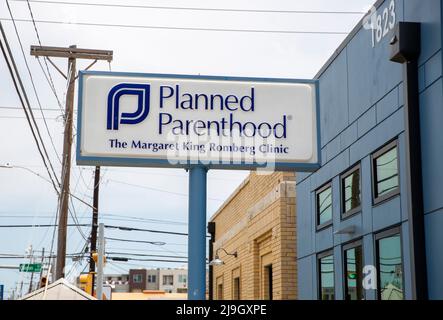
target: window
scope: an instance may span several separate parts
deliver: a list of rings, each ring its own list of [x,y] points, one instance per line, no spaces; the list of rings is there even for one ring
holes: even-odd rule
[[[264,300],[273,300],[273,285],[272,268],[272,264],[268,265],[267,264],[264,268],[264,296]]]
[[[164,275],[163,278],[163,285],[173,285],[173,275]]]
[[[361,300],[364,298],[362,284],[363,276],[362,272],[363,270],[363,260],[361,240],[347,245],[343,246],[344,252],[344,266],[345,300]]]
[[[399,193],[398,148],[396,141],[390,143],[372,155],[373,189],[374,205],[389,198]]]
[[[148,275],[148,283],[155,283],[156,281],[156,275]]]
[[[233,279],[233,299],[236,300],[240,300],[240,279],[241,278],[237,277]]]
[[[399,227],[382,233],[376,236],[377,273],[378,287],[378,298],[382,300],[401,300],[404,298],[403,277],[403,269],[401,245],[401,237]]]
[[[316,205],[317,227],[319,229],[325,227],[331,224],[332,220],[332,190],[331,183],[329,183],[316,191]]]
[[[136,283],[142,283],[142,274],[134,274],[133,277],[133,282]]]
[[[187,279],[187,276],[185,275],[178,275],[178,282],[181,283],[186,283]]]
[[[219,300],[223,300],[223,284],[218,284],[217,289],[217,299]]]
[[[323,253],[318,256],[318,268],[319,276],[318,274],[319,290],[319,300],[335,300],[334,271],[334,264],[332,251],[327,252]]]
[[[360,169],[360,165],[357,165],[341,176],[341,191],[342,213],[342,218],[345,218],[359,211],[361,204],[361,194]]]

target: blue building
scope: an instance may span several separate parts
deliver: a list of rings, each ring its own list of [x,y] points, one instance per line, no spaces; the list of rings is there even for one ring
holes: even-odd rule
[[[408,150],[405,120],[405,74],[403,65],[390,61],[392,42],[397,22],[421,22],[421,51],[418,61],[418,94],[420,106],[420,123],[423,203],[424,227],[424,255],[427,292],[429,299],[443,299],[443,124],[442,32],[443,0],[381,0],[376,3],[372,19],[364,19],[352,32],[316,76],[320,82],[321,152],[321,168],[315,173],[297,173],[297,231],[298,299],[411,299],[415,297],[415,279],[421,275],[411,271],[414,266],[410,248],[414,237],[408,206],[411,194],[408,182],[407,158]]]

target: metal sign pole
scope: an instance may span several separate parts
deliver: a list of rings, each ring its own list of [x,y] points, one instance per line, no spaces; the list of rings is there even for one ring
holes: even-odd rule
[[[189,235],[188,240],[188,300],[205,300],[206,296],[206,215],[207,168],[203,166],[190,167],[189,174],[188,219],[188,231]]]

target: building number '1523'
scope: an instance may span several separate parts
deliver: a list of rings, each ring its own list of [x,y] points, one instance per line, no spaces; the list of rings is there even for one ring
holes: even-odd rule
[[[372,30],[372,47],[379,43],[394,27],[396,22],[395,4],[395,0],[392,0],[389,5],[389,6],[384,9],[380,15],[376,12],[373,14],[375,15],[371,20],[373,25]]]

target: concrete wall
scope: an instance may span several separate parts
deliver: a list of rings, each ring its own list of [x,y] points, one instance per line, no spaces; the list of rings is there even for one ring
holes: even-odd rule
[[[407,213],[406,208],[404,115],[403,110],[403,80],[402,66],[389,61],[389,35],[372,48],[371,30],[360,28],[345,43],[331,63],[326,65],[318,76],[320,80],[320,103],[322,167],[314,174],[301,173],[297,175],[297,222],[298,290],[300,299],[318,299],[316,254],[327,249],[334,249],[335,283],[335,294],[337,299],[343,299],[342,245],[350,240],[361,238],[363,242],[364,264],[375,265],[374,242],[374,233],[394,225],[401,225],[402,233],[405,298],[411,298],[409,263],[409,246]],[[442,0],[395,0],[397,21],[422,22],[422,52],[419,63],[420,85],[420,104],[424,200],[429,294],[431,298],[443,299],[443,251],[440,247],[443,242],[443,195],[441,188],[443,169],[441,162],[443,155],[442,123],[443,119],[442,76],[442,24]],[[377,206],[372,203],[370,154],[394,138],[398,138],[400,163],[400,195]],[[362,200],[362,211],[343,221],[340,216],[340,174],[358,162],[361,162]],[[328,181],[332,181],[333,215],[333,225],[317,233],[315,222],[315,190]],[[356,233],[352,235],[334,235],[333,232],[348,225],[357,225]],[[366,292],[366,299],[376,299],[376,293],[372,290]],[[391,0],[385,0],[379,8],[379,12],[389,5]]]

